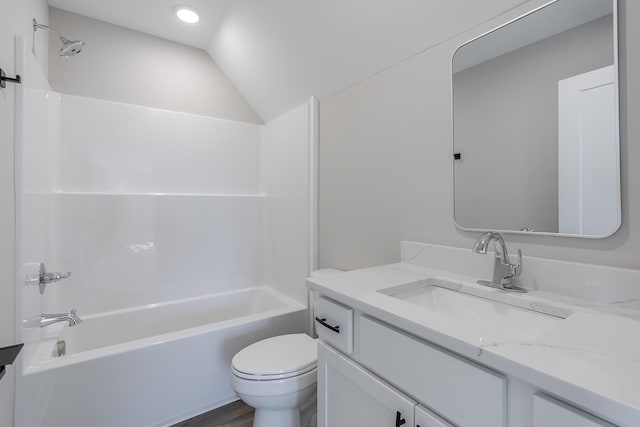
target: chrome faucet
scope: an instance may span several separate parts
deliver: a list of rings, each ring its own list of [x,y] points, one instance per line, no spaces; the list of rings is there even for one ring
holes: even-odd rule
[[[521,274],[522,268],[522,251],[518,249],[518,259],[516,263],[511,263],[504,239],[499,233],[493,232],[488,232],[481,235],[475,243],[472,249],[473,253],[486,254],[490,241],[494,242],[496,257],[502,266],[507,268],[508,272],[500,277],[499,284],[491,281],[478,280],[478,284],[493,287],[497,287],[503,290],[514,292],[527,293],[526,289],[514,285],[513,279]]]
[[[67,321],[69,326],[75,326],[83,322],[82,321],[81,318],[76,314],[76,310],[74,309],[69,312],[71,313],[47,314],[43,314],[38,318],[34,319],[36,324],[32,326],[45,327],[56,323],[63,322]],[[32,321],[24,326],[31,326],[34,322]]]

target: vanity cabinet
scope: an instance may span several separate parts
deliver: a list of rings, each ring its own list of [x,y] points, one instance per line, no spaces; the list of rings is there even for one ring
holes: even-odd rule
[[[552,397],[545,391],[516,377],[510,377],[452,352],[447,349],[415,336],[360,311],[328,298],[321,298],[317,316],[331,327],[319,327],[318,370],[318,427],[347,427],[356,426],[379,427],[615,427],[615,426],[578,408]]]
[[[417,426],[424,427],[485,426],[497,427],[505,425],[505,393],[506,381],[504,376],[459,358],[447,352],[405,334],[366,316],[359,316],[356,330],[341,328],[341,333],[355,334],[354,341],[358,343],[359,351],[354,360],[321,338],[318,353],[318,425],[324,427],[359,426],[384,427]],[[401,386],[403,392],[399,391],[389,383]],[[451,423],[437,414],[441,414],[456,424]],[[324,334],[335,339],[335,334]],[[421,405],[407,394],[419,400]]]
[[[322,427],[349,427],[356,426],[379,427],[414,427],[414,410],[416,402],[380,380],[356,364],[321,342],[318,349],[318,425]]]

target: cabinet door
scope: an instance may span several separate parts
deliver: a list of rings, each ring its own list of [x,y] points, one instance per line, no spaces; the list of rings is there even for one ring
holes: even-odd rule
[[[426,408],[418,405],[415,409],[415,426],[418,427],[455,427]]]
[[[318,427],[410,427],[414,426],[414,408],[416,403],[348,359],[320,342],[318,349]]]
[[[542,394],[536,394],[533,398],[533,427],[616,427],[611,424],[564,403]]]

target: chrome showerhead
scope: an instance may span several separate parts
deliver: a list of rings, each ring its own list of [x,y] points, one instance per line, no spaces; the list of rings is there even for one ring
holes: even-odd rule
[[[60,50],[60,56],[64,58],[68,58],[79,54],[82,50],[85,43],[84,41],[76,40],[67,40],[62,37],[61,39],[63,43],[63,45]]]
[[[85,44],[85,41],[75,40],[69,40],[64,37],[59,31],[52,27],[42,24],[37,23],[36,19],[33,19],[34,47],[33,48],[35,53],[35,34],[36,30],[40,28],[48,30],[53,31],[57,33],[63,45],[60,50],[60,56],[64,58],[68,58],[76,55],[82,51]]]

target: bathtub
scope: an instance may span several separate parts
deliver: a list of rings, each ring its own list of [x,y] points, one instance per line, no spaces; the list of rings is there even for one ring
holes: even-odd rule
[[[50,339],[25,346],[22,374],[18,376],[16,388],[16,423],[18,427],[54,426],[82,427],[167,426],[238,399],[230,386],[230,364],[232,356],[242,348],[261,339],[279,334],[304,332],[307,324],[306,307],[269,287],[257,287],[237,291],[120,310],[83,317],[84,322],[76,327],[61,326],[59,332]],[[66,354],[60,357],[55,357],[55,346],[60,339],[66,343]]]

